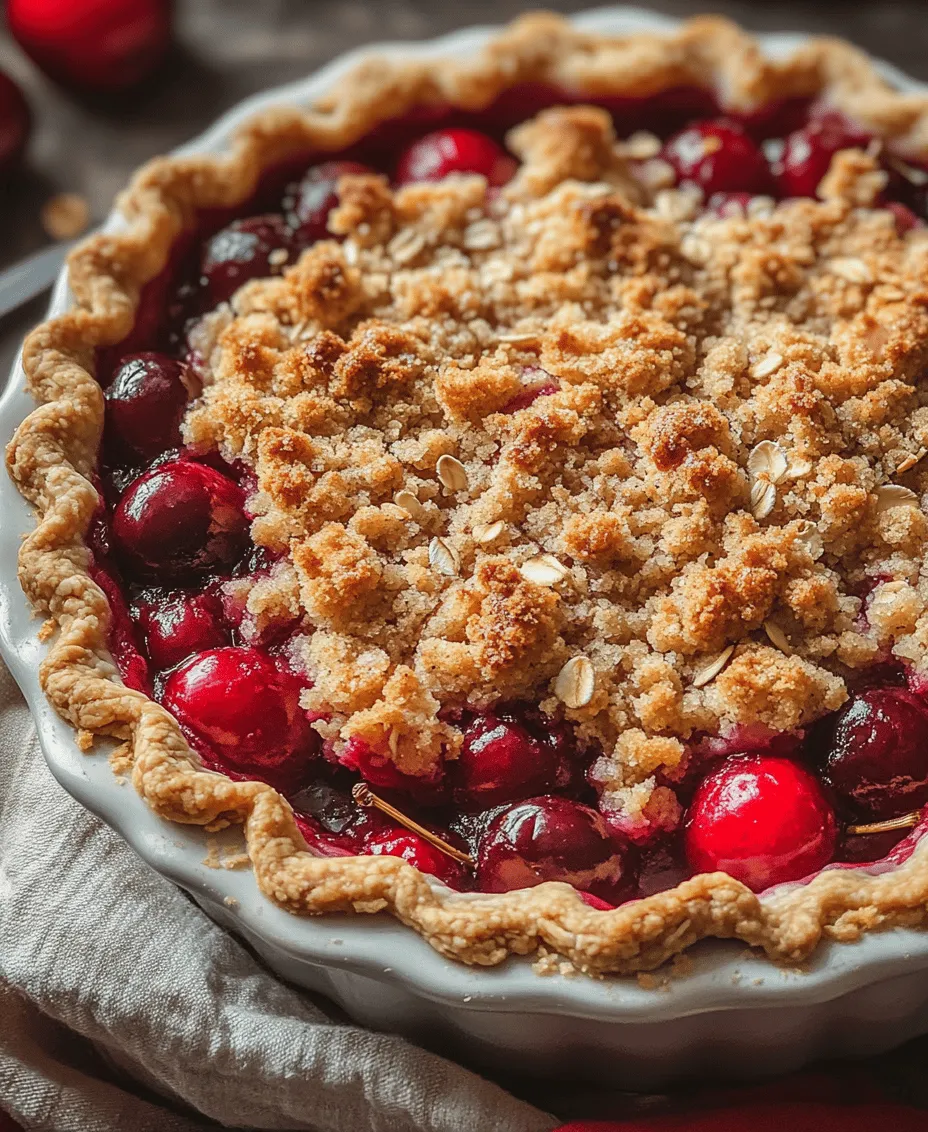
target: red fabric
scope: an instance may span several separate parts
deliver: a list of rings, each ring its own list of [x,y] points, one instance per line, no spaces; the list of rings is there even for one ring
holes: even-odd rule
[[[807,1102],[752,1105],[716,1110],[647,1117],[618,1122],[582,1121],[563,1125],[557,1132],[881,1132],[928,1132],[928,1111],[892,1104],[868,1104],[846,1105]]]

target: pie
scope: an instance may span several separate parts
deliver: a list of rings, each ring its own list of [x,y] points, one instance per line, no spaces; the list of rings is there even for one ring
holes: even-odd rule
[[[703,937],[737,937],[780,961],[801,962],[821,939],[923,921],[928,907],[928,855],[918,846],[928,781],[928,97],[894,92],[850,45],[820,40],[775,63],[733,24],[699,18],[671,34],[605,39],[550,15],[520,19],[474,59],[365,64],[310,110],[279,108],[250,120],[227,155],[158,159],[141,170],[121,200],[125,230],[89,239],[69,261],[75,307],[29,336],[23,363],[39,408],[22,424],[7,453],[10,472],[39,517],[21,552],[21,581],[52,642],[40,676],[50,700],[88,747],[96,736],[117,736],[116,764],[160,816],[210,828],[241,822],[259,888],[292,913],[391,911],[449,957],[486,965],[542,947],[591,973],[651,969]]]

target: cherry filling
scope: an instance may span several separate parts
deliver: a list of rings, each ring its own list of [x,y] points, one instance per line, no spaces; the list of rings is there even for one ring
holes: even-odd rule
[[[258,772],[270,780],[296,784],[308,770],[307,763],[317,754],[321,743],[299,701],[304,682],[265,653],[253,648],[228,646],[205,651],[183,663],[168,676],[163,693],[163,703],[191,734],[206,743],[219,757],[221,764],[246,773]]]
[[[156,467],[135,479],[123,495],[113,514],[112,533],[115,549],[138,574],[165,579],[180,579],[191,574],[201,574],[231,566],[244,552],[248,544],[248,520],[244,510],[245,494],[237,484],[208,466],[190,461],[176,460]]]
[[[680,183],[697,187],[708,197],[718,193],[736,193],[759,194],[768,192],[772,187],[770,169],[760,149],[742,127],[734,122],[719,120],[694,124],[678,133],[665,144],[661,154],[674,170]]]
[[[300,169],[281,170],[259,189],[247,216],[209,216],[165,275],[152,283],[127,342],[99,354],[100,379],[106,391],[106,426],[101,457],[102,506],[92,532],[93,572],[112,603],[111,651],[127,683],[160,696],[209,767],[270,782],[289,796],[302,832],[316,853],[398,856],[452,887],[502,892],[557,880],[574,886],[595,909],[664,890],[696,872],[725,871],[756,891],[804,879],[831,862],[868,862],[890,853],[904,832],[859,835],[853,823],[897,818],[928,804],[928,704],[876,670],[839,713],[803,734],[757,736],[747,731],[692,740],[687,781],[674,787],[686,811],[680,830],[658,821],[633,849],[616,821],[602,815],[589,773],[600,752],[586,747],[566,724],[522,703],[454,714],[461,732],[460,749],[427,781],[403,775],[387,754],[356,738],[332,751],[313,727],[324,720],[300,706],[306,683],[290,666],[295,640],[310,630],[295,613],[265,624],[248,606],[243,581],[257,582],[275,568],[275,555],[251,543],[247,497],[256,488],[251,472],[184,448],[181,422],[198,373],[188,335],[190,318],[216,308],[250,280],[282,272],[314,241],[333,237],[329,217],[339,202],[340,177],[392,170],[395,185],[439,181],[452,174],[480,174],[496,189],[517,176],[517,164],[498,140],[505,128],[566,97],[548,88],[519,87],[483,113],[450,115],[438,110],[384,125],[346,154]],[[608,100],[620,137],[646,128],[656,134],[671,175],[717,216],[749,216],[755,197],[814,197],[835,152],[870,144],[870,135],[835,113],[794,100],[740,117],[720,114],[706,92],[683,89],[644,100]],[[901,232],[925,222],[925,170],[885,156],[888,177],[885,205]],[[551,374],[529,367],[524,389],[502,409],[513,414],[559,389]],[[418,823],[416,830],[356,803],[351,792],[361,779],[380,792],[379,803]]]

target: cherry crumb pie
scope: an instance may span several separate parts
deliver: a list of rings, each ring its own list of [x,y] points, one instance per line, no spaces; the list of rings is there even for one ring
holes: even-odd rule
[[[928,854],[918,847],[928,789],[928,97],[894,92],[850,45],[822,39],[775,63],[734,25],[697,19],[670,35],[590,36],[549,15],[521,19],[472,60],[366,63],[310,110],[280,108],[250,120],[227,155],[160,159],[143,168],[121,200],[125,229],[90,239],[70,259],[74,308],[29,336],[23,362],[38,407],[9,446],[9,471],[40,517],[21,552],[21,580],[52,641],[41,675],[48,695],[87,748],[96,734],[119,738],[114,762],[160,816],[213,828],[241,822],[260,890],[292,913],[391,911],[446,955],[484,965],[543,947],[587,972],[650,969],[703,937],[736,937],[782,961],[801,962],[823,936],[851,940],[867,929],[922,922],[928,909]]]

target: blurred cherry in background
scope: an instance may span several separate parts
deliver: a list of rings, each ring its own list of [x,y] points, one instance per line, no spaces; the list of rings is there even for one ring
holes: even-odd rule
[[[88,94],[114,92],[137,86],[150,76],[164,58],[171,41],[172,7],[170,0],[7,0],[7,19],[10,32],[27,54],[53,80],[76,91]]]

